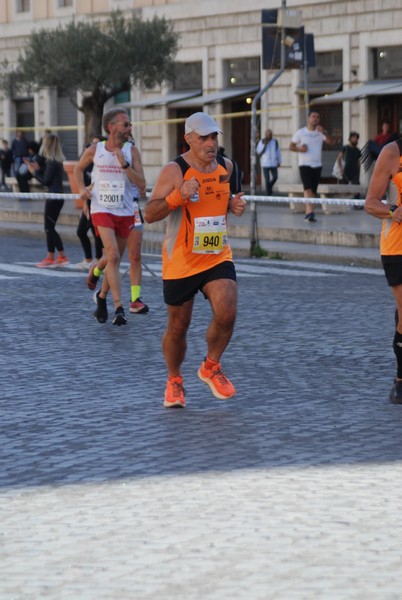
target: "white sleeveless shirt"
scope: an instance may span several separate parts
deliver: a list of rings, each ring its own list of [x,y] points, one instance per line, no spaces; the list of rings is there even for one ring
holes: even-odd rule
[[[97,143],[93,162],[94,164],[91,176],[93,183],[91,198],[91,213],[109,213],[119,216],[132,216],[134,213],[134,203],[133,198],[138,196],[138,189],[129,179],[127,175],[126,170],[122,168],[116,156],[105,148],[105,141]],[[130,165],[132,164],[131,147],[131,143],[125,143],[122,149],[123,154],[126,160]]]

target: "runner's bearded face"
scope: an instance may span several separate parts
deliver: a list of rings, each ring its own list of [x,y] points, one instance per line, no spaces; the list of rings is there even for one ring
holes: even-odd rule
[[[126,119],[122,119],[115,122],[116,127],[115,134],[117,141],[123,145],[126,142],[131,139],[132,135],[132,124]]]

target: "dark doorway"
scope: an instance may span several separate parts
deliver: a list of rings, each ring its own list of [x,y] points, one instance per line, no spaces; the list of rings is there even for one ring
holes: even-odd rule
[[[379,96],[377,103],[377,132],[381,131],[381,125],[385,120],[391,124],[391,129],[393,133],[401,133],[402,129],[402,95],[391,95],[389,96]]]
[[[251,116],[245,116],[233,117],[231,123],[231,128],[232,148],[231,157],[227,151],[228,156],[233,158],[238,164],[239,168],[243,173],[243,185],[250,185],[250,147],[251,125]],[[242,100],[232,101],[230,108],[230,112],[234,113],[247,111],[245,107],[245,101],[244,98]]]
[[[186,142],[184,138],[185,130],[184,122],[176,124],[176,156],[178,156],[189,150],[189,147]],[[185,119],[190,116],[194,112],[201,112],[203,107],[195,107],[194,110],[182,109],[177,109],[176,114],[176,118],[181,119],[179,118]]]

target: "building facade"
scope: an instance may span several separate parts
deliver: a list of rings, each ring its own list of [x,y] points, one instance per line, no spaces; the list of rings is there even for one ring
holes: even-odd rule
[[[402,130],[402,5],[392,0],[311,0],[307,1],[295,0],[251,0],[247,3],[236,0],[201,0],[47,0],[3,0],[0,15],[0,61],[16,62],[32,29],[54,28],[74,17],[78,19],[102,18],[115,9],[147,19],[160,15],[172,22],[180,37],[175,79],[161,88],[143,92],[134,88],[128,96],[115,97],[111,104],[123,104],[131,113],[135,140],[141,151],[148,183],[152,185],[161,167],[183,150],[183,120],[194,111],[205,110],[217,118],[224,132],[221,141],[227,155],[235,158],[243,172],[246,186],[250,178],[251,102],[256,93],[276,76],[278,69],[273,56],[263,56],[263,11],[284,8],[289,12],[300,11],[304,31],[314,37],[315,65],[308,68],[304,61],[296,68],[286,69],[261,98],[257,114],[258,129],[262,134],[269,126],[281,145],[283,160],[280,176],[282,182],[298,182],[297,157],[287,150],[293,133],[305,124],[308,107],[319,109],[323,124],[337,140],[337,146],[324,148],[323,179],[330,178],[334,158],[352,129],[360,132],[360,146],[377,133],[383,120],[389,121],[395,133]],[[29,97],[10,97],[0,95],[0,134],[11,141],[17,127],[25,127],[29,136],[39,140],[45,128],[59,132],[68,159],[77,158],[84,147],[82,115],[57,90],[43,89]]]

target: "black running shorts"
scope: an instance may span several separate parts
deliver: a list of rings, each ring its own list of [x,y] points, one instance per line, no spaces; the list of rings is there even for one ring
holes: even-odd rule
[[[321,175],[322,167],[299,166],[300,175],[303,185],[303,189],[306,190],[310,189],[316,194]]]
[[[387,282],[390,287],[394,287],[402,284],[402,255],[391,255],[393,256],[382,255],[381,259]]]
[[[166,304],[174,306],[180,306],[195,296],[198,291],[202,291],[204,286],[211,281],[219,279],[229,279],[237,282],[235,267],[232,261],[225,261],[205,271],[189,277],[179,279],[163,280],[163,290],[164,300]]]

